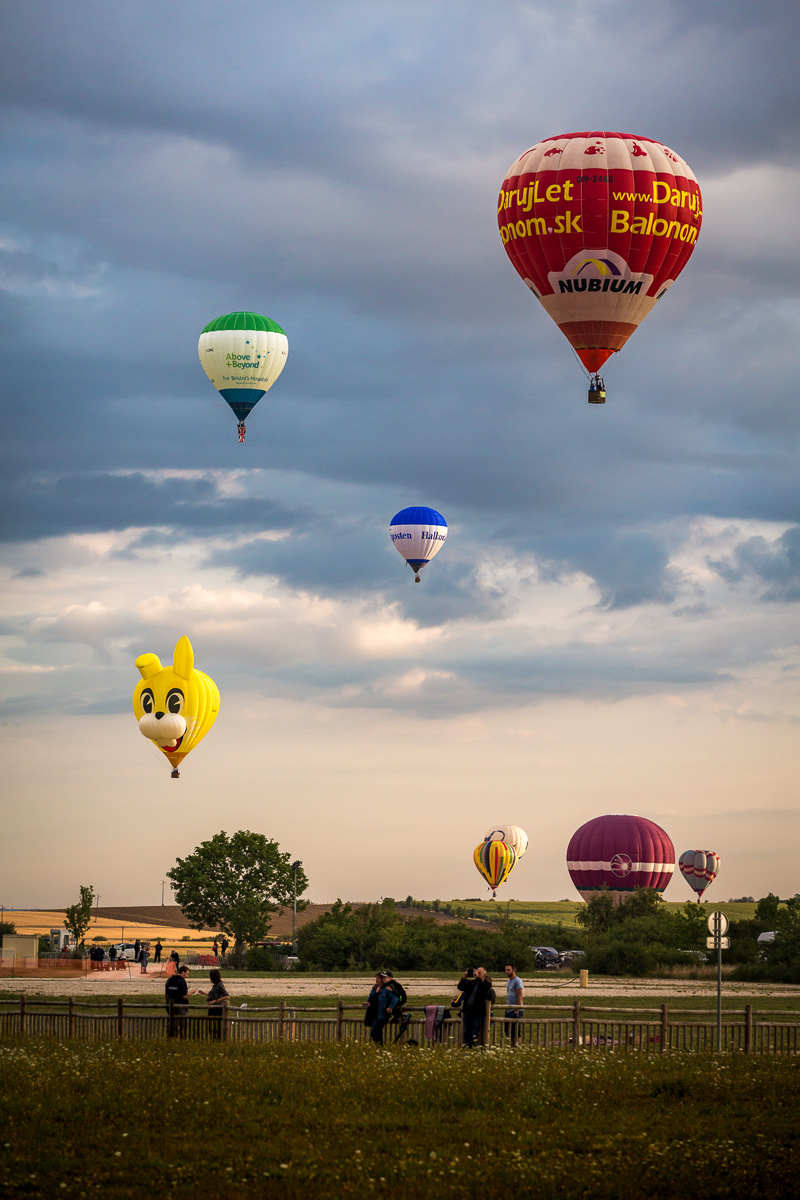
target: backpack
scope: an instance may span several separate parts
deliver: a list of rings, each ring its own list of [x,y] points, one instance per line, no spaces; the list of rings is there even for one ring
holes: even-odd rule
[[[407,994],[402,984],[392,978],[388,985],[389,989],[398,997],[398,1007],[403,1007],[407,1001]]]

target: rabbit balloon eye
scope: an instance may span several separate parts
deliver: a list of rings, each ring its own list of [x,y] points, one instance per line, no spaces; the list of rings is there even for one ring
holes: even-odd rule
[[[151,714],[154,710],[154,699],[152,691],[149,689],[145,689],[142,693],[140,699],[142,709],[145,714]]]
[[[184,695],[182,691],[178,689],[172,689],[168,694],[166,703],[167,711],[173,714],[178,714],[182,711],[184,704]]]

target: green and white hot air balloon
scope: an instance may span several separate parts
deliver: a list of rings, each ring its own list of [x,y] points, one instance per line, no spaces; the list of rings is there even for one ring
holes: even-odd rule
[[[201,363],[208,377],[229,405],[238,421],[239,441],[245,441],[245,422],[256,403],[274,383],[284,368],[288,352],[288,342],[284,331],[275,321],[253,312],[239,311],[218,317],[205,327],[199,339],[198,350]]]

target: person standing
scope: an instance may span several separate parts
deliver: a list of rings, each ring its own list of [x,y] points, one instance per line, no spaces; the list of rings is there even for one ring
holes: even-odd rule
[[[227,953],[229,942],[226,936],[223,935],[221,942],[221,955],[223,960]]]
[[[406,1012],[407,994],[405,989],[401,983],[395,979],[391,970],[387,969],[381,973],[382,980],[387,988],[396,995],[398,1002],[392,1014],[392,1021],[397,1027],[394,1042],[399,1042],[406,1031],[411,1020],[410,1014]]]
[[[487,1000],[493,1003],[496,998],[491,979],[487,974],[485,968],[480,967],[475,970],[473,986],[465,991],[462,1003],[462,1043],[465,1048],[471,1048],[482,1042],[481,1033],[485,1016]]]
[[[112,964],[112,969],[116,961],[117,955],[117,946],[112,944],[109,950],[109,958]]]
[[[205,994],[208,1007],[209,1029],[212,1040],[220,1040],[222,1035],[222,1023],[225,1012],[225,1005],[221,1002],[230,996],[221,980],[221,972],[217,969],[211,969],[208,976],[212,986],[206,994],[200,989],[198,989],[199,994]]]
[[[383,1045],[383,1031],[398,1003],[398,998],[395,992],[388,988],[382,974],[378,973],[375,984],[369,994],[367,1011],[376,1014],[370,1025],[370,1038],[376,1045]]]
[[[154,952],[154,963],[161,963],[162,948],[163,950],[162,944],[160,938],[158,938],[155,945]]]
[[[165,998],[167,1011],[170,1017],[168,1028],[168,1037],[186,1038],[186,1020],[188,1013],[188,997],[195,992],[189,990],[187,980],[189,969],[186,965],[178,968],[175,974],[166,981],[165,988]]]
[[[519,1027],[516,1023],[523,1015],[524,983],[518,976],[514,965],[509,964],[504,968],[507,980],[507,1006],[505,1012],[505,1032],[510,1038],[511,1047],[515,1048],[519,1044]]]
[[[137,937],[134,944],[134,961],[139,962],[140,955],[141,949],[141,943],[139,938]]]
[[[212,945],[212,952],[215,957],[219,958],[219,944],[218,939],[215,935]]]
[[[141,973],[146,974],[147,972],[147,967],[149,956],[149,943],[143,943],[141,947],[140,954]]]

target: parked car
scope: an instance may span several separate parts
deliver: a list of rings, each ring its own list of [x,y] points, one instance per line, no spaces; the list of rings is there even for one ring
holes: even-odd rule
[[[562,965],[558,951],[554,947],[540,946],[534,946],[530,948],[534,955],[535,965],[537,969],[553,969]]]
[[[130,961],[135,961],[135,950],[134,943],[127,943],[121,942],[114,945],[117,951],[117,958],[125,958]]]

